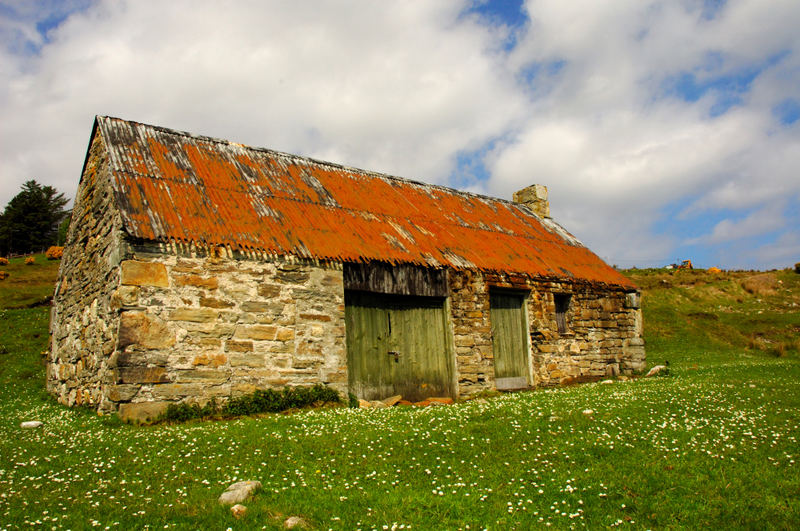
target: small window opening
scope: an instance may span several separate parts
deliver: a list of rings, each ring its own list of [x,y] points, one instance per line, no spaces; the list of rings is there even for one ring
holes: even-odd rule
[[[571,296],[570,294],[554,294],[554,299],[556,315],[556,321],[559,333],[567,333],[567,320],[566,318],[569,307]]]

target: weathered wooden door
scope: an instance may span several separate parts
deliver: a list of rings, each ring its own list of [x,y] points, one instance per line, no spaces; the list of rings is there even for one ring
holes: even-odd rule
[[[494,355],[495,375],[495,381],[497,389],[521,389],[529,386],[529,350],[528,327],[525,316],[525,295],[516,293],[492,292],[490,296],[490,313]]]
[[[402,395],[405,399],[414,401],[433,396],[452,396],[452,358],[444,302],[441,298],[384,295],[364,292],[346,291],[345,308],[349,382],[351,392],[364,399],[381,399],[395,395]]]

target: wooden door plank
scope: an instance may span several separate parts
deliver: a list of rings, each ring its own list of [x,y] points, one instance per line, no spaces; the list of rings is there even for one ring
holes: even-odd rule
[[[528,376],[529,352],[524,307],[525,300],[523,295],[511,293],[495,293],[490,294],[490,314],[493,343],[496,386],[500,389],[512,385],[516,388],[528,386]],[[525,385],[521,385],[524,380]]]
[[[359,292],[348,292],[346,299],[346,332],[350,389],[360,397],[370,399],[400,394],[408,399],[416,400],[431,396],[452,396],[452,352],[443,300],[429,297],[391,297]],[[389,350],[399,352],[398,361],[388,354]]]

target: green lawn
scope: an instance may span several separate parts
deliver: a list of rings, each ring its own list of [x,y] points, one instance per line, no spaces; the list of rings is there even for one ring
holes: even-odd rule
[[[52,402],[44,393],[43,352],[47,344],[48,307],[0,311],[0,523],[0,527],[90,528],[277,529],[288,515],[302,516],[316,529],[528,529],[549,525],[555,528],[716,528],[791,529],[800,526],[800,362],[797,341],[800,274],[775,272],[780,283],[772,292],[749,293],[741,284],[747,277],[666,276],[656,272],[631,272],[645,288],[645,318],[650,364],[670,360],[670,377],[524,392],[434,408],[370,410],[332,409],[213,422],[135,427],[83,410],[69,410]],[[249,512],[239,521],[215,501],[231,481],[259,479],[265,488],[246,504]],[[21,430],[21,420],[44,420],[44,428]]]

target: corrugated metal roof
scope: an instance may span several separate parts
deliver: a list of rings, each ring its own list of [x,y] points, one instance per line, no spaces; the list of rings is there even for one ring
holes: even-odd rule
[[[389,262],[524,273],[539,277],[581,280],[633,288],[632,284],[552,220],[539,218],[524,206],[512,202],[397,178],[278,152],[107,117],[97,117],[97,128],[102,134],[108,150],[116,199],[128,234],[141,239],[226,245],[238,250],[251,250],[325,260],[359,262],[377,260]]]

